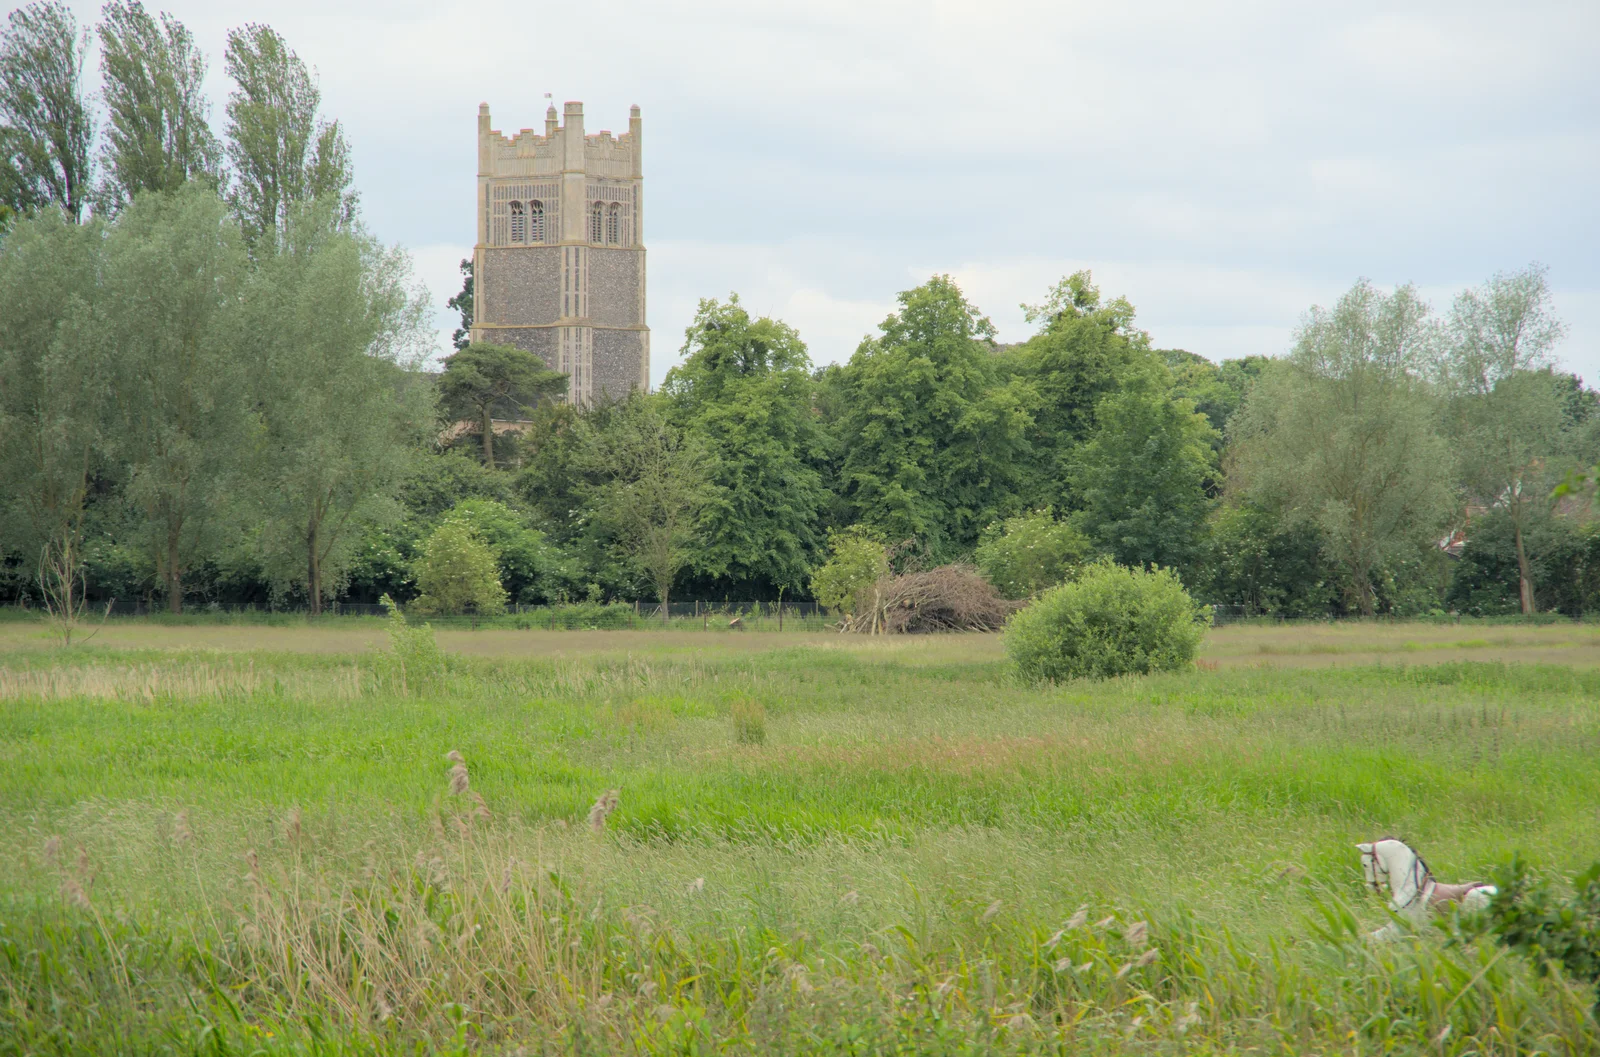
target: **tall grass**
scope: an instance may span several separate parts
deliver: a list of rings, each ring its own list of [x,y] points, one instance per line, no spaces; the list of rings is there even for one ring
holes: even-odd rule
[[[894,647],[512,662],[449,657],[432,683],[400,687],[374,658],[94,651],[0,656],[0,1054],[84,1050],[394,1052],[428,1048],[539,1053],[1237,1051],[1581,1054],[1600,1047],[1585,990],[1535,972],[1521,957],[1428,930],[1396,945],[1372,946],[1359,935],[1387,918],[1361,888],[1351,841],[1397,831],[1416,841],[1446,880],[1474,877],[1512,846],[1562,869],[1599,857],[1600,673],[1478,664],[1301,671],[1224,670],[1037,689],[1016,684],[998,663],[934,662]]]

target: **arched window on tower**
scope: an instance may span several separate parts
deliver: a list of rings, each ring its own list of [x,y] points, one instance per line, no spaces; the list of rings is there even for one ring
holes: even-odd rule
[[[541,201],[535,200],[529,202],[529,243],[543,243],[546,237],[545,232],[545,223],[544,208]]]
[[[523,203],[513,200],[510,204],[510,242],[515,243],[522,243],[526,241],[526,218]]]
[[[612,204],[607,211],[606,220],[606,240],[607,244],[615,245],[620,244],[621,238],[620,213],[620,205]]]
[[[598,202],[593,202],[590,211],[589,233],[590,243],[602,243],[602,204]]]

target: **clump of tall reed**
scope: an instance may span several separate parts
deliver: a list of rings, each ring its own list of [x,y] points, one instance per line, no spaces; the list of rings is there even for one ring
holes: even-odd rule
[[[766,712],[762,703],[753,699],[741,698],[733,701],[730,707],[730,714],[736,743],[743,745],[759,746],[766,743]]]
[[[424,694],[436,690],[444,679],[447,669],[447,658],[438,645],[431,625],[425,622],[419,625],[411,624],[389,595],[385,594],[380,600],[388,614],[388,635],[390,643],[386,676],[389,688],[407,696]]]

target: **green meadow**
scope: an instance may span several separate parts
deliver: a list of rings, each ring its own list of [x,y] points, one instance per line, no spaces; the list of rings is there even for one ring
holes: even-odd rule
[[[1600,859],[1600,641],[1588,627],[1361,625],[1217,629],[1196,669],[1180,674],[1035,688],[1015,680],[993,635],[868,640],[813,633],[443,631],[444,667],[398,666],[378,621],[292,628],[172,626],[125,621],[69,651],[51,645],[39,624],[0,625],[0,1053],[1081,1053],[1591,1053],[1600,1046],[1592,992],[1462,933],[1453,919],[1388,946],[1361,937],[1387,920],[1381,901],[1362,888],[1354,842],[1392,833],[1414,842],[1443,880],[1481,878],[1514,849],[1556,875]]]

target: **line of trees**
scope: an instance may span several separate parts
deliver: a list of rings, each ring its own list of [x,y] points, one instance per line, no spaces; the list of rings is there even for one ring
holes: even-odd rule
[[[1152,346],[1127,299],[1103,297],[1087,271],[1067,277],[1025,312],[1037,333],[1019,346],[997,346],[993,325],[946,275],[899,294],[897,308],[845,363],[816,368],[794,327],[749,313],[736,296],[702,302],[662,390],[582,411],[556,401],[565,381],[525,351],[468,343],[472,276],[448,303],[464,320],[442,375],[423,372],[428,312],[403,256],[364,232],[343,129],[321,114],[315,76],[269,26],[230,32],[224,63],[233,86],[217,137],[200,87],[207,62],[179,21],[115,0],[99,22],[102,118],[83,81],[89,35],[58,2],[13,11],[0,43],[0,599],[33,598],[70,611],[87,600],[161,598],[172,611],[196,602],[415,599],[437,609],[567,600],[810,597],[829,558],[920,568],[972,560],[1008,596],[1025,597],[1098,557],[1173,568],[1205,600],[1285,615],[1600,610],[1600,537],[1581,489],[1553,503],[1556,483],[1600,458],[1600,399],[1552,361],[1561,332],[1540,267],[1494,276],[1436,315],[1414,290],[1359,283],[1329,309],[1311,309],[1286,356],[1222,362]]]

